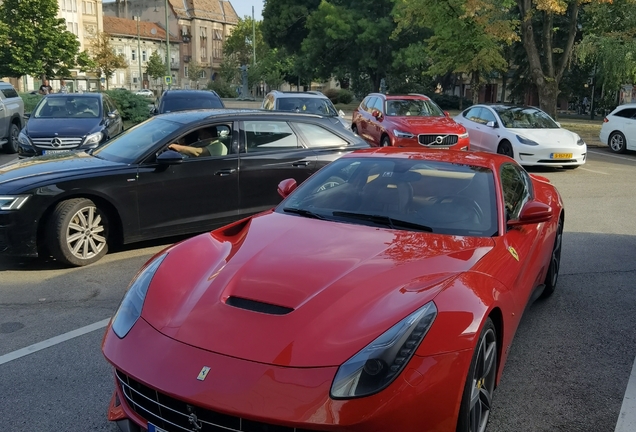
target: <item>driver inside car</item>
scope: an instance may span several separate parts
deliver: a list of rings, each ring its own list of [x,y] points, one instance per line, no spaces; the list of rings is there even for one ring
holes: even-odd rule
[[[216,129],[210,128],[202,129],[197,132],[198,136],[197,141],[190,145],[184,145],[176,143],[173,143],[168,146],[168,149],[176,151],[185,156],[193,157],[218,156],[226,155],[228,151],[227,147],[221,142],[217,136]]]

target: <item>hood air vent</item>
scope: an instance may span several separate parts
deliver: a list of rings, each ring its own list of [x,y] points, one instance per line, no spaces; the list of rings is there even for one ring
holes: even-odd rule
[[[232,297],[227,298],[226,304],[232,306],[243,309],[267,314],[276,315],[286,315],[294,310],[291,308],[261,302],[247,299],[239,297]]]

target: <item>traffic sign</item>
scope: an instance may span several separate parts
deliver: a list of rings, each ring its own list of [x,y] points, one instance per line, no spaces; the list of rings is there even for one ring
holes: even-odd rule
[[[164,79],[165,79],[165,83],[166,85],[170,85],[172,82],[172,77],[170,76],[165,76]]]

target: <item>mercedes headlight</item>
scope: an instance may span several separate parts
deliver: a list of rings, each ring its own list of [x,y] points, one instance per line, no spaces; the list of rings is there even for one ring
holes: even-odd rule
[[[0,196],[0,210],[19,210],[24,204],[28,200],[29,196],[27,195],[17,195],[13,196]]]
[[[395,136],[399,138],[413,138],[416,136],[413,134],[408,132],[397,130],[393,130],[394,137]]]
[[[362,397],[376,393],[389,385],[400,373],[412,357],[430,328],[437,314],[436,305],[431,301],[396,324],[339,367],[333,382],[330,393],[332,398],[336,399]]]
[[[103,136],[102,132],[97,132],[87,136],[82,144],[82,148],[94,148],[98,146],[101,141],[103,137]]]
[[[26,134],[22,131],[19,134],[18,138],[18,142],[23,145],[31,147],[32,145],[31,141],[30,140]]]
[[[540,144],[535,141],[525,138],[519,135],[516,135],[517,140],[522,144],[534,146],[538,146]]]
[[[167,252],[156,258],[142,269],[132,281],[129,289],[126,293],[112,321],[112,329],[119,338],[125,337],[140,316],[145,298],[150,284],[158,268],[167,255]]]

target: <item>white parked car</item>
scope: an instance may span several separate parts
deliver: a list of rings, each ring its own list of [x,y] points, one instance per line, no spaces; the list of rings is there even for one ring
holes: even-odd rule
[[[462,124],[467,130],[470,139],[469,150],[482,151],[504,154],[513,158],[524,166],[560,166],[567,169],[573,169],[584,164],[586,159],[587,145],[579,135],[563,128],[546,113],[537,108],[524,106],[516,106],[499,104],[495,105],[487,105],[482,104],[472,106],[454,118],[456,122]]]
[[[613,152],[618,153],[623,153],[627,150],[636,150],[636,102],[619,106],[604,118],[604,122],[599,135],[601,142],[608,145]]]
[[[153,97],[155,96],[151,89],[143,89],[136,91],[134,94],[146,97]]]

